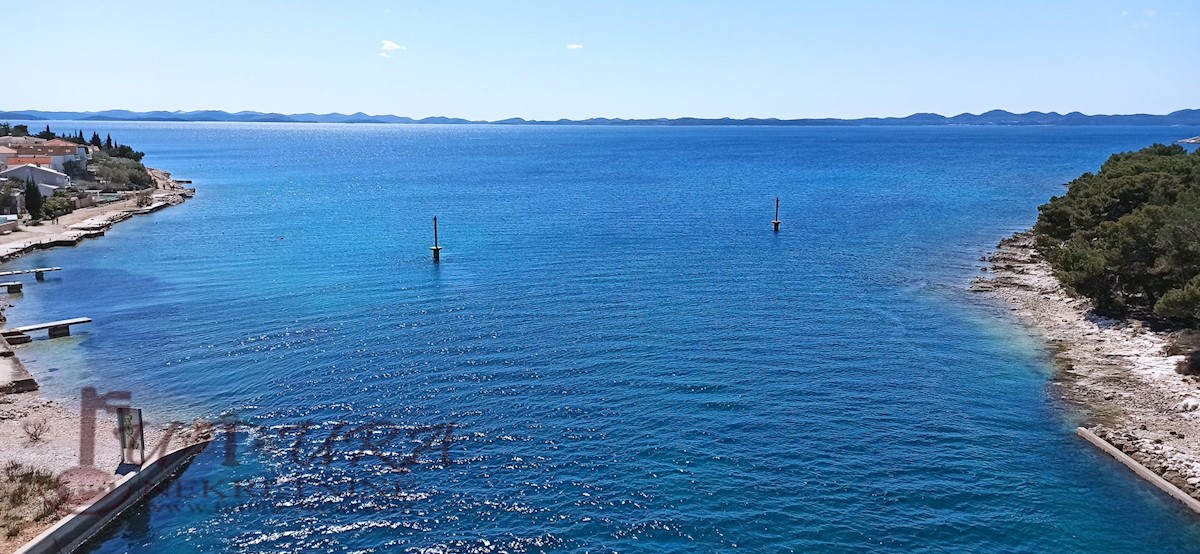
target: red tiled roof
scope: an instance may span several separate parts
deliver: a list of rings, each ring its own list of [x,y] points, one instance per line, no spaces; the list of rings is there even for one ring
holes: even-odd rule
[[[48,156],[58,156],[77,155],[78,151],[76,146],[51,146],[45,144],[29,146],[19,145],[11,147],[16,150],[19,155]]]
[[[9,157],[7,163],[10,168],[22,165],[40,165],[48,166],[52,165],[52,158],[48,157]]]

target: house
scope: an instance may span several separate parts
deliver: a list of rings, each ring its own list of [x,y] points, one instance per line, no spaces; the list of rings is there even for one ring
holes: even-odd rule
[[[10,168],[22,165],[33,165],[41,167],[52,167],[53,162],[53,158],[49,157],[12,155],[6,159],[6,165]]]
[[[28,136],[23,137],[5,136],[0,138],[0,146],[10,147],[21,146],[30,146],[44,143],[47,140],[36,137]]]
[[[57,191],[66,189],[65,186],[56,185],[44,183],[36,183],[39,192],[43,198],[48,198],[54,195]]]
[[[15,156],[16,152],[14,149],[3,146],[0,146],[0,170],[6,169],[8,164],[8,159]]]
[[[5,170],[0,172],[0,178],[4,178],[24,182],[31,181],[40,185],[44,184],[64,187],[70,185],[70,179],[67,175],[49,168],[36,165],[22,164],[23,165],[12,166]]]
[[[55,139],[44,142],[41,146],[62,146],[74,148],[80,159],[85,160],[90,157],[90,149],[88,145],[84,144],[80,144],[63,139]]]
[[[48,166],[57,171],[64,171],[65,164],[70,161],[78,161],[86,164],[86,153],[80,155],[78,145],[62,146],[49,146],[45,144],[21,146],[12,147],[17,153],[17,157],[47,157],[51,160]]]

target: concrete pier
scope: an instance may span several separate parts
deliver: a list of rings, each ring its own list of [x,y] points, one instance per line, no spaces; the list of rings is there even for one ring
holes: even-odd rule
[[[32,340],[28,333],[35,331],[44,329],[48,331],[49,338],[56,338],[70,336],[70,326],[93,322],[90,318],[83,317],[10,328],[0,329],[0,335],[11,344],[21,344],[31,342]]]
[[[38,389],[38,385],[32,376],[22,363],[15,355],[8,342],[0,337],[0,394],[28,392]]]
[[[60,271],[62,267],[45,267],[40,268],[6,271],[0,272],[0,277],[5,277],[15,275],[33,273],[35,274],[35,278],[40,281],[44,280],[46,272],[56,271]]]

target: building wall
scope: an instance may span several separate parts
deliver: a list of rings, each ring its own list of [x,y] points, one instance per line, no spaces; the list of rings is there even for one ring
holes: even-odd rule
[[[70,180],[67,176],[49,172],[37,170],[28,166],[24,166],[7,171],[4,177],[17,180],[25,181],[32,180],[36,183],[60,186],[67,186]]]

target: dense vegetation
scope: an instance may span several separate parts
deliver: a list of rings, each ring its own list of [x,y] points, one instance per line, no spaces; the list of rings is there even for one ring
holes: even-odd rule
[[[1112,155],[1097,174],[1086,173],[1069,184],[1069,192],[1040,207],[1035,232],[1038,248],[1052,267],[1057,277],[1074,291],[1095,300],[1098,311],[1112,315],[1134,315],[1159,319],[1180,326],[1200,327],[1200,151],[1189,154],[1183,147],[1157,144],[1139,151]]]
[[[147,188],[153,185],[153,181],[144,165],[135,159],[110,155],[102,151],[95,154],[89,164],[90,172],[101,181],[100,188],[106,192]]]

